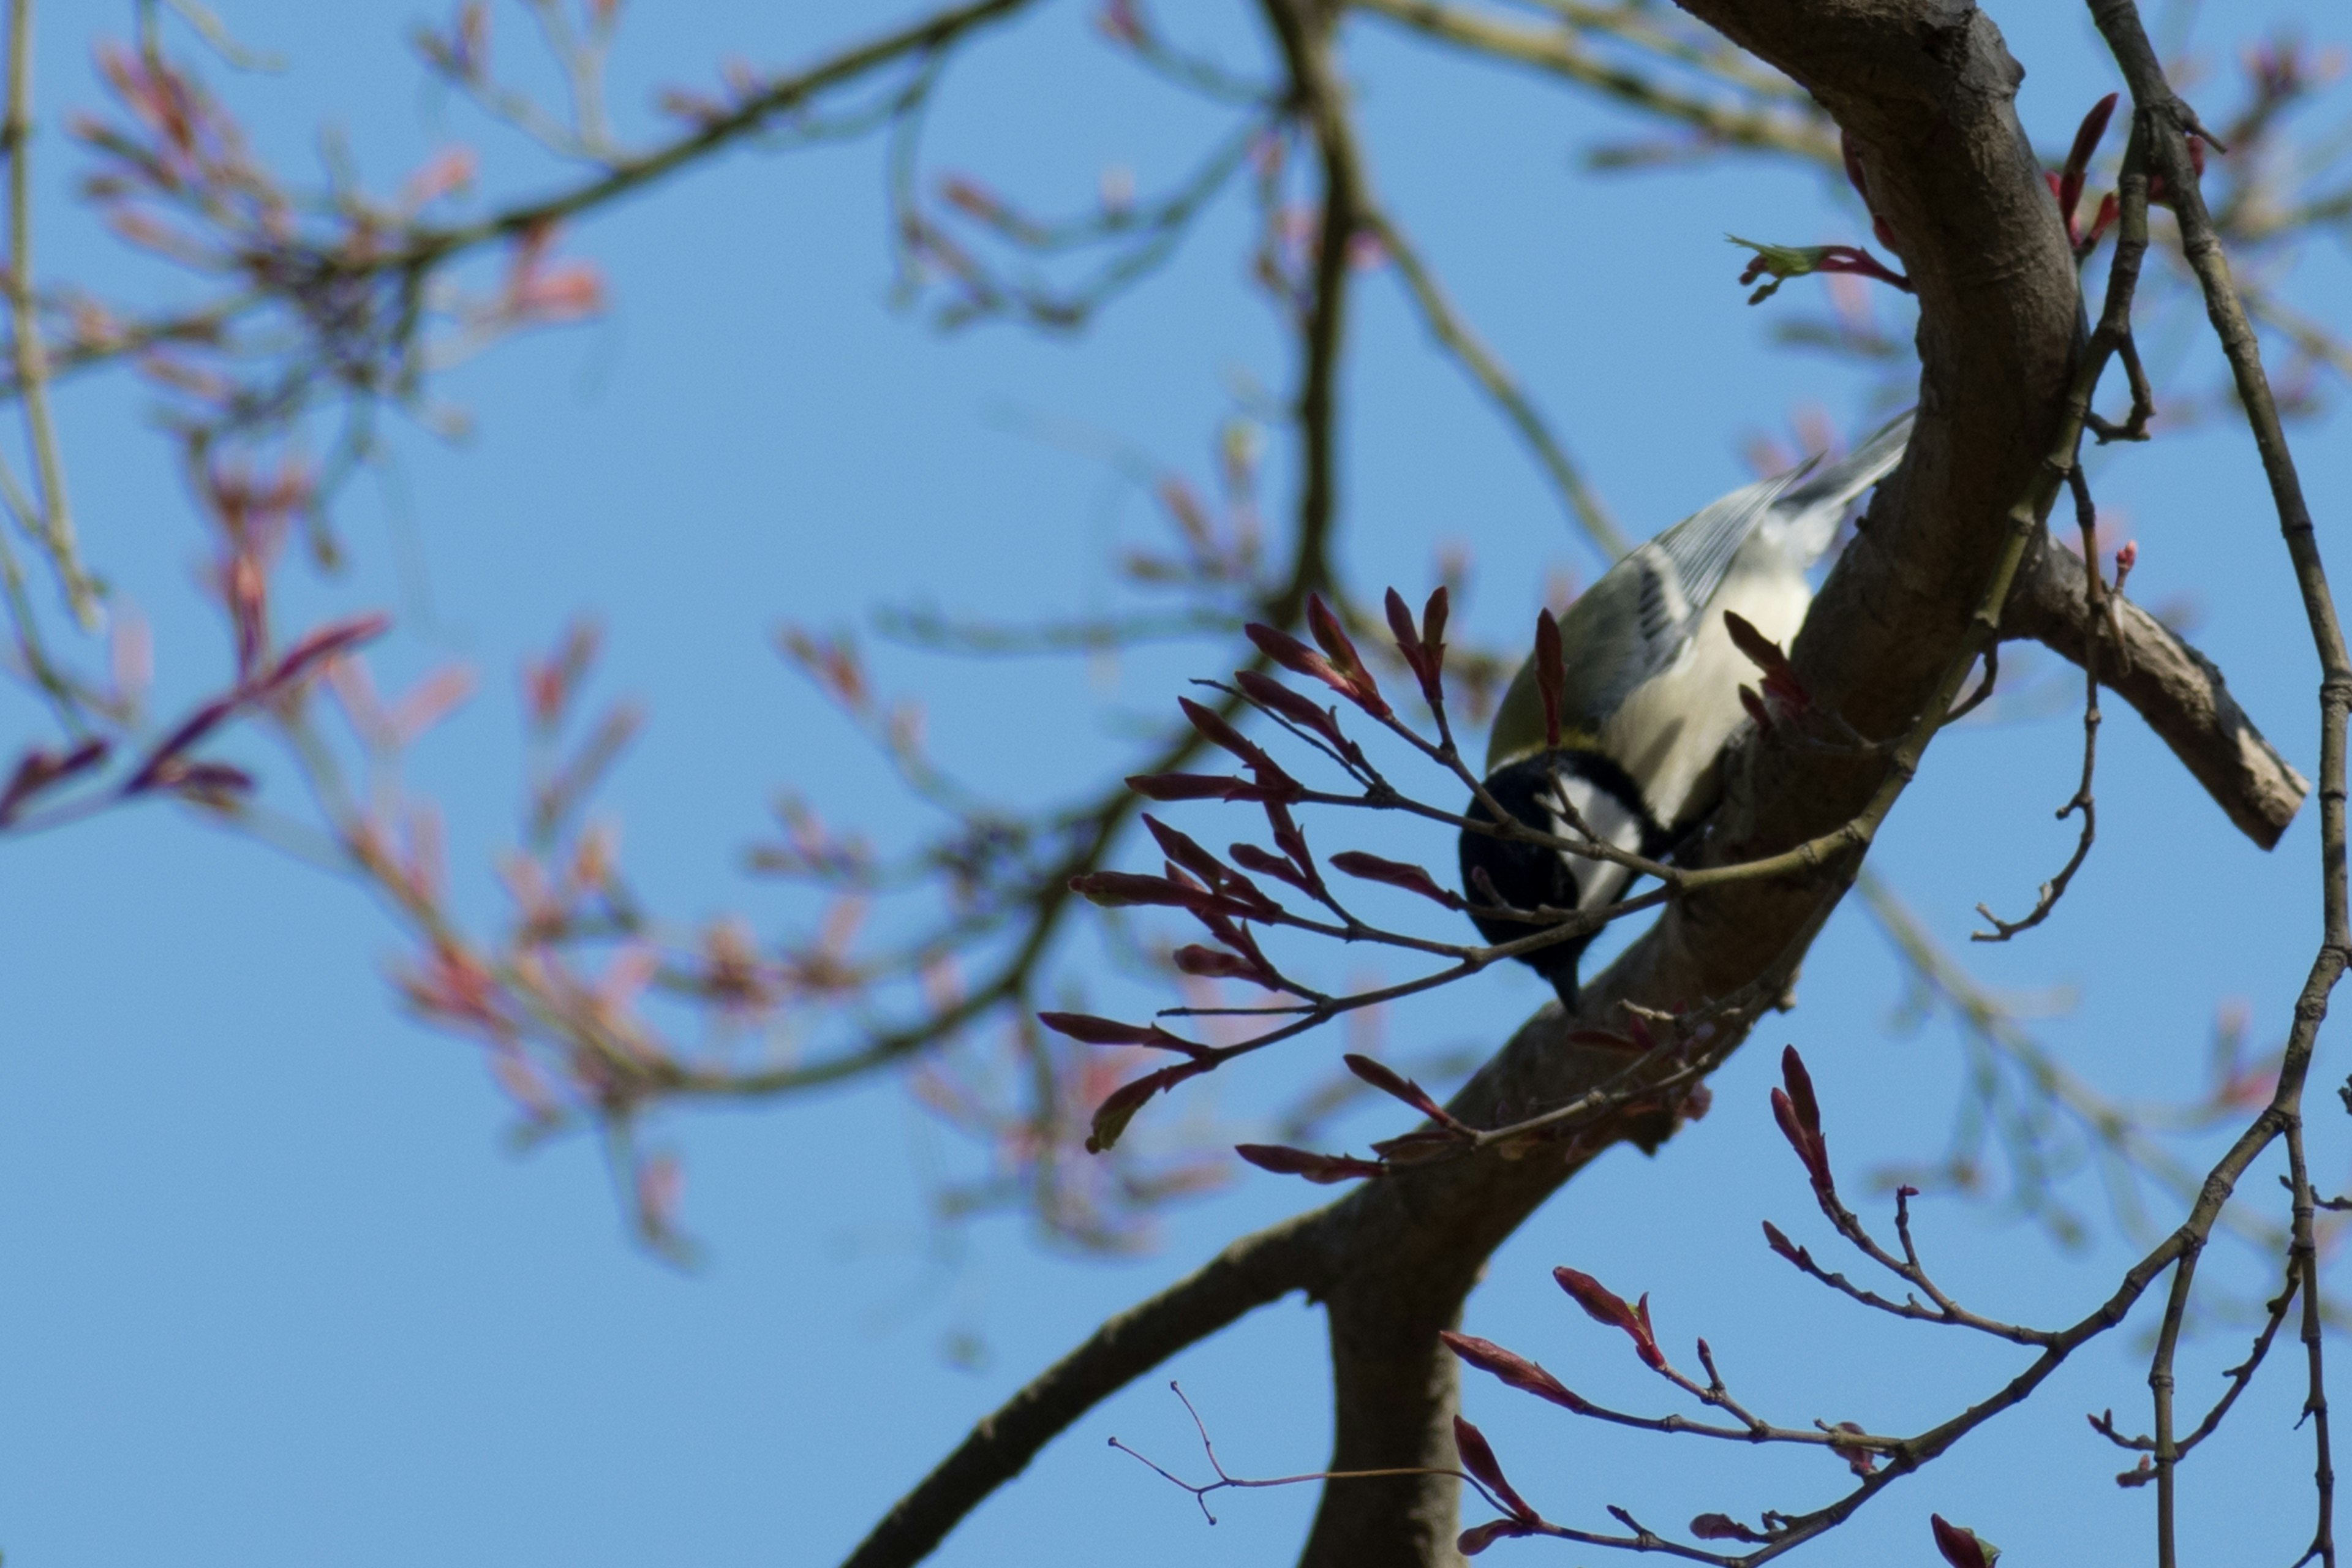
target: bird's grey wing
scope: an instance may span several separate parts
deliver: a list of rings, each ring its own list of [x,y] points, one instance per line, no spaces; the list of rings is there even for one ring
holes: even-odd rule
[[[1672,663],[1691,637],[1742,543],[1749,538],[1794,475],[1785,475],[1749,485],[1726,495],[1622,557],[1573,607],[1561,626],[1564,664],[1576,673],[1570,682],[1575,711],[1562,716],[1572,726],[1595,728],[1615,711],[1628,692]]]
[[[1839,460],[1800,474],[1772,503],[1768,528],[1789,560],[1801,571],[1825,552],[1848,506],[1900,463],[1911,434],[1915,410],[1906,410]]]

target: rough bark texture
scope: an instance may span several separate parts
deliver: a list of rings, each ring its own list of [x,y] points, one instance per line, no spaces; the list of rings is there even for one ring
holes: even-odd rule
[[[2309,782],[2277,753],[2236,702],[2215,664],[2137,605],[2126,601],[2117,606],[2125,661],[2102,648],[2100,682],[2124,697],[2243,833],[2265,850],[2274,847],[2309,792]],[[2085,573],[2080,559],[2061,549],[2045,547],[2033,570],[2011,595],[2001,634],[2042,643],[2079,665],[2084,661],[2089,627],[2084,605]]]
[[[1860,148],[1874,208],[1892,228],[1920,302],[1921,396],[1912,447],[1829,580],[1791,655],[1812,693],[1866,734],[1893,735],[1907,726],[1958,646],[2003,534],[2005,513],[2027,488],[2057,426],[2077,342],[2077,288],[2068,245],[2012,102],[2021,74],[1989,16],[1949,0],[1685,0],[1685,7],[1811,89]],[[1487,1254],[1598,1150],[1580,1147],[1560,1157],[1465,1162],[1370,1184],[1330,1212],[1342,1264],[1328,1291],[1339,1422],[1334,1470],[1444,1462],[1453,1391],[1436,1331],[1453,1323]],[[1832,887],[1783,883],[1736,885],[1677,906],[1586,992],[1584,1016],[1605,1021],[1622,999],[1666,1008],[1726,995],[1766,972],[1801,934]],[[1785,849],[1850,819],[1881,781],[1884,762],[1763,744],[1734,760],[1729,796],[1703,852],[1712,863]],[[1328,1488],[1302,1561],[1312,1568],[1419,1568],[1453,1560],[1456,1487],[1442,1478],[1412,1478]],[[1455,1114],[1486,1126],[1584,1092],[1622,1061],[1565,1046],[1556,1010],[1535,1018],[1455,1099]]]

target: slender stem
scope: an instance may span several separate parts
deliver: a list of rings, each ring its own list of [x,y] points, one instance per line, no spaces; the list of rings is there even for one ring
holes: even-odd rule
[[[2326,1568],[2334,1568],[2336,1559],[2333,1531],[2334,1472],[2332,1463],[2330,1420],[2325,1377],[2324,1335],[2315,1223],[2316,1206],[2305,1151],[2303,1120],[2299,1114],[2287,1123],[2284,1135],[2288,1155],[2294,1234],[2291,1258],[2295,1279],[2303,1297],[2301,1337],[2306,1352],[2307,1384],[2304,1413],[2313,1427],[2316,1521],[2312,1543],[2296,1565],[2316,1560]]]
[[[7,79],[5,112],[0,112],[0,150],[7,156],[9,252],[7,272],[14,366],[40,487],[39,537],[59,577],[73,615],[85,628],[97,625],[96,590],[80,565],[48,395],[46,348],[39,328],[33,284],[30,184],[32,0],[9,0]]]

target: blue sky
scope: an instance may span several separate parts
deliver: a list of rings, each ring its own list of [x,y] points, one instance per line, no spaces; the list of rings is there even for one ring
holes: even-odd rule
[[[970,1168],[973,1152],[887,1084],[664,1121],[689,1169],[686,1217],[709,1258],[681,1274],[629,1246],[592,1144],[509,1151],[506,1106],[468,1049],[400,1017],[382,975],[396,932],[356,889],[156,809],[120,814],[0,853],[0,1546],[24,1565],[828,1562],[982,1415],[1104,1317],[1319,1193],[1254,1173],[1171,1218],[1153,1256],[1112,1263],[1055,1252],[1013,1217],[940,1233],[925,1217],[927,1172]],[[1018,615],[1104,599],[1108,544],[1144,536],[1148,509],[1091,461],[1022,431],[1076,420],[1199,473],[1240,385],[1287,386],[1285,345],[1242,281],[1247,214],[1221,205],[1167,268],[1076,342],[987,326],[945,339],[890,304],[877,144],[738,155],[579,226],[571,244],[608,268],[614,307],[603,321],[496,349],[441,384],[475,424],[462,443],[400,431],[394,484],[359,487],[343,514],[356,568],[293,591],[316,613],[389,605],[404,625],[376,662],[388,687],[455,657],[479,668],[483,693],[416,757],[416,778],[446,804],[461,908],[496,914],[490,858],[510,839],[519,752],[511,671],[582,609],[607,624],[603,693],[642,696],[654,717],[610,793],[639,884],[678,917],[795,911],[735,869],[781,784],[886,837],[908,831],[881,767],[771,651],[779,620],[848,626],[886,600]],[[1649,533],[1746,477],[1740,444],[1807,404],[1855,424],[1865,386],[1850,368],[1770,344],[1773,314],[1813,306],[1807,282],[1751,310],[1725,231],[1804,244],[1854,239],[1855,215],[1816,178],[1742,162],[1631,180],[1582,174],[1574,150],[1629,123],[1544,85],[1433,55],[1361,23],[1349,47],[1378,189],[1555,420],[1630,531]],[[1676,1347],[1705,1332],[1751,1403],[1781,1417],[1924,1426],[2007,1377],[2018,1356],[1846,1311],[1764,1252],[1759,1218],[1821,1246],[1801,1175],[1764,1111],[1780,1037],[1767,1033],[1717,1079],[1716,1111],[1652,1159],[1621,1149],[1575,1182],[1496,1257],[1467,1321],[1612,1402],[1666,1409],[1615,1341],[1546,1280],[1557,1262],[1643,1290]],[[2074,995],[2038,1028],[2071,1066],[2120,1095],[2193,1093],[2216,1005],[2244,997],[2258,1042],[2278,1037],[2318,926],[2311,822],[2266,858],[2247,846],[2119,704],[2103,742],[2099,849],[2048,928],[1969,960],[1990,984]],[[1328,1440],[1319,1318],[1293,1301],[1268,1309],[1099,1408],[956,1533],[940,1562],[1267,1563],[1293,1549],[1315,1500],[1307,1489],[1220,1498],[1216,1527],[1105,1438],[1197,1472],[1190,1425],[1163,1384],[1181,1376],[1239,1474],[1312,1469]],[[1514,638],[1554,572],[1594,570],[1519,448],[1428,345],[1389,277],[1370,273],[1347,374],[1344,489],[1351,584],[1423,585],[1442,541],[1474,551],[1473,628]],[[2315,672],[2250,447],[2195,433],[2107,462],[2099,490],[2142,547],[2138,597],[2196,599],[2201,643],[2287,756],[2314,770]],[[1052,205],[1087,200],[1106,166],[1132,166],[1146,190],[1185,169],[1221,121],[1114,61],[1066,3],[990,36],[950,76],[929,155]],[[2152,1499],[2108,1484],[2122,1458],[2084,1428],[2085,1410],[2145,1408],[2130,1332],[2080,1357],[2045,1394],[1811,1552],[1818,1563],[1929,1562],[1928,1510],[1967,1520],[2026,1561],[2105,1562],[2142,1546]],[[299,163],[331,121],[381,184],[450,138],[483,148],[491,191],[533,189],[550,172],[422,79],[401,38],[413,12],[226,0],[223,19],[290,68],[227,83],[266,149]],[[2047,815],[2072,790],[2078,731],[2063,715],[1956,731],[1937,746],[1874,861],[1948,942],[1963,942],[1976,901],[2021,909],[2073,842]],[[1901,980],[1875,931],[1853,909],[1831,926],[1780,1029],[1814,1064],[1842,1170],[1940,1149],[1962,1070],[1951,1028],[1890,1029]],[[884,683],[929,698],[937,751],[1016,802],[1118,764],[1122,715],[1164,713],[1197,652],[1128,659],[1112,683],[1045,663],[960,664],[881,649]],[[166,707],[218,683],[221,639],[191,588],[198,534],[137,386],[94,377],[59,399],[89,550],[155,627]],[[1563,1521],[1797,1508],[1841,1489],[1826,1461],[1625,1441],[1486,1385],[1468,1399],[1527,1494]],[[2280,1365],[2186,1474],[2189,1555],[2290,1560],[2304,1538],[2297,1382]],[[2129,1252],[2109,1238],[2070,1253],[1984,1206],[1923,1205],[1930,1256],[1974,1305],[2035,1322],[2071,1320],[2107,1290]],[[635,131],[656,86],[708,82],[730,54],[781,66],[874,23],[864,6],[711,5],[625,25],[616,99]],[[2028,72],[2020,111],[2054,145],[2110,82],[2079,13],[1992,5]],[[125,256],[68,198],[79,155],[53,131],[40,142],[44,275],[172,299],[187,287]],[[1496,1040],[1543,995],[1531,975],[1491,975],[1387,1022],[1397,1049]],[[128,26],[128,7],[81,5],[43,18],[44,110],[92,105],[91,40]],[[1339,1043],[1310,1037],[1201,1101],[1239,1124],[1328,1071]],[[2335,419],[2297,431],[2324,546],[2341,551],[2352,468]],[[2344,1180],[2347,1141],[2327,1093],[2313,1096],[2318,1179]],[[1238,65],[1264,49],[1244,12],[1221,5],[1199,31]],[[2234,1328],[2199,1340],[2184,1388],[2213,1390],[2243,1341]],[[2295,283],[2305,300],[2342,300],[2342,256],[2321,255]],[[2252,1295],[2272,1266],[2218,1247],[2216,1271]],[[2231,48],[2252,12],[2205,18],[2200,43]],[[1397,835],[1368,843],[1443,864],[1444,845]],[[1370,1114],[1340,1129],[1354,1146],[1395,1126]],[[1511,1542],[1512,1560],[1586,1560]],[[499,58],[526,58],[510,11]]]

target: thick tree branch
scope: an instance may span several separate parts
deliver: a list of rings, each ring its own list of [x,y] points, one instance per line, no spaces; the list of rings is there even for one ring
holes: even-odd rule
[[[928,1554],[960,1520],[996,1488],[1015,1477],[1045,1445],[1100,1400],[1191,1344],[1214,1334],[1254,1309],[1318,1282],[1326,1268],[1325,1230],[1318,1215],[1303,1215],[1235,1242],[1198,1271],[1101,1325],[1083,1344],[1048,1369],[975,1429],[936,1469],[893,1507],[845,1562],[845,1568],[878,1568],[912,1563]]]
[[[1890,226],[1920,300],[1923,377],[1918,426],[1904,468],[1882,488],[1858,538],[1827,584],[1791,655],[1816,700],[1868,734],[1897,734],[1914,721],[1963,642],[2017,498],[2032,488],[2062,421],[2076,352],[2078,296],[2071,251],[2011,102],[2020,72],[1983,13],[1914,0],[1838,5],[1695,0],[1686,7],[1810,88],[1861,148],[1874,206]],[[1420,1463],[1452,1415],[1435,1333],[1451,1323],[1488,1251],[1610,1142],[1656,1142],[1672,1124],[1655,1113],[1584,1131],[1551,1158],[1475,1162],[1405,1173],[1352,1194],[1335,1214],[1350,1263],[1329,1297],[1343,1469]],[[1843,889],[1843,878],[1738,885],[1681,902],[1587,990],[1581,1024],[1607,1024],[1623,1001],[1667,1010],[1723,1000],[1794,963]],[[1888,762],[1767,742],[1740,759],[1704,856],[1718,865],[1785,849],[1849,822],[1880,787]],[[1325,1508],[1304,1560],[1317,1568],[1416,1568],[1448,1558],[1433,1518],[1452,1510],[1453,1485],[1434,1478],[1356,1488]],[[1568,1043],[1566,1021],[1547,1008],[1454,1101],[1454,1114],[1481,1125],[1572,1098],[1621,1063]],[[1707,1050],[1727,1053],[1745,1028],[1735,1021]]]
[[[2125,658],[2101,659],[2101,683],[2126,700],[2245,836],[2264,849],[2273,848],[2309,791],[2309,783],[2270,745],[2228,690],[2223,677],[2210,660],[2137,605],[2126,599],[2117,605]],[[2040,642],[2079,666],[2085,659],[2090,632],[2084,612],[2082,561],[2064,550],[2045,547],[2021,580],[2007,606],[2002,636]]]

